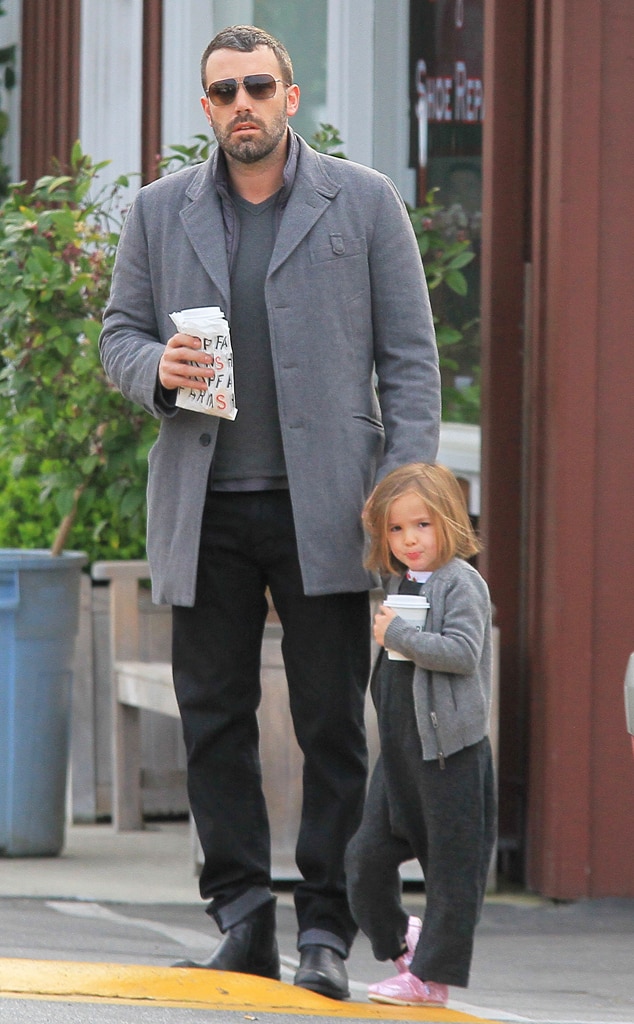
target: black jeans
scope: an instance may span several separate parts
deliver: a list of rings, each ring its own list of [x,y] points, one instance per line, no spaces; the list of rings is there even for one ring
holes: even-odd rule
[[[208,494],[201,535],[196,604],[193,608],[173,608],[173,663],[175,688],[181,714],[188,759],[188,793],[205,857],[199,886],[203,898],[212,900],[210,911],[224,930],[270,897],[271,868],[269,824],[262,790],[256,712],[261,697],[260,652],[267,607],[265,591],[268,585],[283,628],[282,648],[295,734],[304,756],[302,816],[296,851],[297,864],[303,878],[295,892],[300,945],[321,940],[346,954],[357,930],[348,908],[343,861],[347,841],[359,826],[366,784],[367,758],[364,725],[364,699],[369,673],[369,601],[367,592],[309,597],[304,596],[289,494],[283,491]]]

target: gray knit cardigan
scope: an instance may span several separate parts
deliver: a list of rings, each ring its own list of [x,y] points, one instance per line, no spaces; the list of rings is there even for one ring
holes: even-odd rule
[[[421,588],[430,605],[424,631],[419,633],[401,617],[395,616],[385,632],[385,646],[401,653],[415,662],[413,686],[415,709],[424,760],[439,759],[442,766],[445,757],[479,741],[488,734],[491,702],[491,604],[488,588],[482,576],[466,561],[456,557],[435,572]],[[390,593],[398,592],[400,577],[390,577],[386,590]]]

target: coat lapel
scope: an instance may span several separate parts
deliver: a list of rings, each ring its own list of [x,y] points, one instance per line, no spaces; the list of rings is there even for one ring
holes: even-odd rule
[[[269,268],[269,275],[276,271],[302,242],[338,193],[340,186],[329,178],[324,171],[316,153],[300,139],[300,156],[294,181],[286,209],[282,218]]]
[[[224,224],[220,199],[212,182],[212,162],[208,161],[193,180],[186,194],[191,202],[181,210],[180,216],[183,227],[201,264],[221,295],[224,310],[228,312],[230,300],[230,287]]]
[[[213,182],[214,159],[202,166],[186,192],[190,202],[180,213],[183,226],[200,262],[222,296],[225,310],[229,308],[230,286],[223,217],[221,203]],[[338,193],[340,186],[328,177],[317,155],[307,144],[300,140],[301,150],[297,170],[286,209],[281,221],[269,269],[269,275],[277,270],[301,243]]]

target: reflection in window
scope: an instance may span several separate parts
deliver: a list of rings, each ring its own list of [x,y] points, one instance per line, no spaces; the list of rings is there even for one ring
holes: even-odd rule
[[[410,6],[411,164],[417,168],[417,201],[422,206],[429,191],[436,190],[434,200],[442,209],[435,217],[445,239],[469,240],[476,257],[462,270],[467,286],[467,295],[457,294],[450,289],[438,289],[431,295],[435,315],[455,329],[457,337],[441,348],[441,369],[443,380],[443,418],[477,424],[480,414],[480,262],[482,129],[485,115],[483,67],[484,0],[412,0]]]
[[[301,90],[300,108],[292,121],[293,128],[309,142],[324,117],[326,98],[326,76],[328,0],[293,0],[292,4],[285,0],[254,0],[253,23],[268,31],[286,46],[293,62],[295,79]]]

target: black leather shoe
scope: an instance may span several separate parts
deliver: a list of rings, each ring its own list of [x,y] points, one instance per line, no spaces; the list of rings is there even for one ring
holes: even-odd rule
[[[300,951],[300,964],[294,979],[295,985],[332,998],[341,1000],[349,997],[348,977],[343,957],[337,952],[329,947],[318,945],[307,945]]]
[[[275,935],[275,901],[270,901],[227,930],[223,938],[209,959],[203,962],[185,960],[177,962],[172,966],[216,970],[250,974],[280,980],[280,961],[278,947]]]

